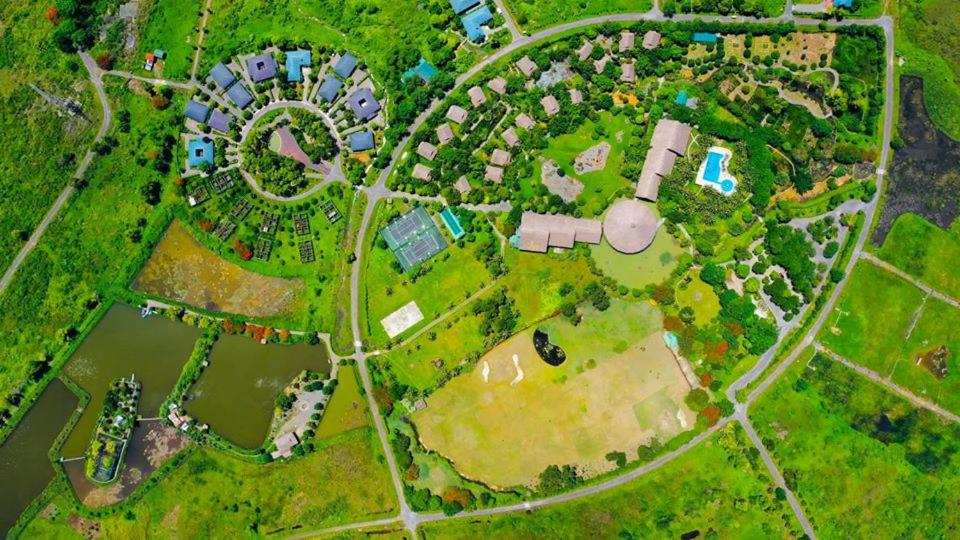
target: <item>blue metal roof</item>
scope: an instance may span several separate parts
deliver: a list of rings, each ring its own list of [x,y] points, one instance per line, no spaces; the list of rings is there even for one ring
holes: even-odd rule
[[[236,79],[233,73],[221,62],[216,65],[210,72],[210,75],[219,87],[224,90],[228,88]]]
[[[438,74],[438,70],[425,59],[421,56],[419,63],[402,74],[402,78],[407,79],[413,76],[417,76],[426,82],[429,82],[432,78]]]
[[[249,76],[254,83],[258,83],[273,78],[276,74],[277,66],[276,62],[271,53],[267,52],[260,55],[252,57],[247,60],[247,68]]]
[[[715,33],[697,32],[693,34],[693,38],[694,42],[703,43],[716,43],[718,39],[718,35]]]
[[[480,0],[450,0],[451,5],[457,15],[458,15],[474,7],[480,3]]]
[[[853,9],[853,0],[833,0],[833,6],[836,8],[840,8],[840,7],[848,9]]]
[[[688,100],[688,95],[686,91],[685,90],[681,90],[678,94],[677,98],[676,99],[676,103],[680,105],[686,105]]]
[[[187,104],[184,113],[186,117],[200,123],[206,122],[211,110],[205,105],[190,99]]]
[[[234,103],[238,108],[243,109],[247,107],[253,100],[252,96],[246,89],[243,84],[234,84],[228,91],[227,95]]]
[[[324,100],[329,103],[331,103],[336,100],[339,90],[343,87],[343,83],[335,77],[328,75],[324,80],[318,91],[318,95]]]
[[[352,152],[359,152],[369,150],[375,146],[374,141],[374,134],[370,131],[364,131],[351,134],[349,137],[349,144]]]
[[[345,53],[338,61],[334,68],[335,73],[342,78],[346,78],[350,77],[356,68],[357,64],[357,60],[356,57],[349,53]]]
[[[461,18],[462,23],[470,40],[475,42],[479,42],[484,40],[486,36],[481,26],[493,19],[492,14],[487,6],[484,5],[468,13]]]
[[[373,118],[381,110],[381,106],[369,89],[365,88],[361,88],[348,97],[348,104],[356,116],[363,121],[367,121]]]
[[[285,53],[285,63],[287,74],[287,80],[290,82],[298,82],[302,81],[302,68],[310,66],[312,62],[311,51],[307,50],[294,50]]]
[[[214,144],[211,139],[204,137],[199,137],[188,141],[188,165],[194,169],[205,163],[214,164]]]
[[[209,126],[213,129],[223,132],[228,132],[233,119],[230,115],[224,113],[218,110],[213,110],[207,122]]]

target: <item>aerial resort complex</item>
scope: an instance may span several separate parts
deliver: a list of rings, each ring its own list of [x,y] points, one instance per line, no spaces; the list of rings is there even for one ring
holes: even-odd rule
[[[0,262],[0,536],[7,538],[820,538],[956,538],[960,529],[960,232],[960,46],[960,17],[951,1],[466,0],[11,2],[0,11],[0,171]]]

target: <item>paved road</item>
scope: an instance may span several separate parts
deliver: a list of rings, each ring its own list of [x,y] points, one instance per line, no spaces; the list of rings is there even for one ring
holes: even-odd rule
[[[506,25],[510,33],[513,41],[521,38],[522,34],[517,25],[512,15],[508,10],[502,0],[494,0],[498,10],[503,16],[506,22]]]
[[[918,407],[925,408],[951,422],[960,423],[960,416],[953,413],[943,408],[926,398],[918,396],[912,392],[874,371],[855,363],[832,351],[817,342],[813,346],[821,353],[855,371],[861,375],[883,386],[911,402]]]
[[[4,292],[11,282],[18,269],[35,247],[46,230],[69,200],[75,190],[72,180],[59,195],[41,221],[0,279],[0,295]],[[112,112],[102,85],[100,70],[90,56],[82,51],[80,55],[89,74],[89,77],[95,88],[103,113],[101,125],[94,139],[95,144],[102,141],[107,132],[112,121]],[[88,151],[82,159],[72,178],[77,179],[82,178],[95,155],[94,151]]]
[[[860,256],[865,260],[884,270],[885,270],[910,283],[914,286],[931,296],[951,305],[956,308],[960,309],[960,301],[939,291],[935,290],[893,265],[879,258],[868,252],[863,252]]]

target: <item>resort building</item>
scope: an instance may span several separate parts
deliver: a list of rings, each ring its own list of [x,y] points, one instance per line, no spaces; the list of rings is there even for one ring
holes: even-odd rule
[[[616,202],[607,212],[603,221],[603,231],[608,243],[616,250],[622,253],[629,254],[639,253],[645,249],[653,242],[658,226],[657,218],[651,209],[636,199],[627,199]]]
[[[343,86],[343,84],[339,79],[329,74],[324,80],[316,94],[323,100],[328,103],[332,103],[337,99],[340,90]]]
[[[447,119],[454,122],[458,124],[462,124],[467,119],[468,113],[465,109],[457,105],[452,105],[448,110],[446,114]]]
[[[422,141],[418,146],[417,150],[417,154],[426,159],[432,161],[436,156],[438,150],[436,146],[426,141]]]
[[[628,63],[622,64],[621,81],[630,83],[635,82],[636,78],[636,68],[635,63]]]
[[[297,50],[285,52],[285,66],[287,73],[287,82],[300,82],[303,80],[302,69],[310,67],[312,62],[311,50]]]
[[[188,157],[187,161],[190,168],[197,168],[204,164],[214,165],[214,144],[212,140],[206,137],[198,137],[188,141]]]
[[[490,80],[487,84],[488,88],[500,95],[505,95],[507,90],[507,81],[502,77],[498,76]]]
[[[594,62],[594,69],[597,74],[601,74],[604,70],[607,64],[610,60],[610,57],[605,55],[601,58],[595,61]]]
[[[432,169],[422,164],[417,163],[414,167],[412,171],[411,176],[416,179],[424,181],[430,181],[431,177]]]
[[[500,167],[490,165],[486,167],[485,175],[485,179],[494,183],[498,184],[502,183],[504,174],[504,170]]]
[[[403,73],[402,78],[405,80],[411,77],[416,76],[426,83],[427,83],[439,73],[436,67],[429,63],[422,55],[417,65],[409,69]]]
[[[533,75],[537,69],[537,65],[527,56],[523,56],[520,60],[516,62],[516,65],[521,72],[527,77],[529,77]]]
[[[352,152],[361,152],[373,149],[375,145],[374,134],[370,131],[355,132],[349,136],[348,143]]]
[[[575,242],[581,242],[593,244],[599,244],[602,237],[603,231],[601,222],[587,219],[581,219],[560,215],[539,214],[531,212],[523,212],[521,219],[521,224],[518,230],[519,240],[519,248],[524,251],[530,251],[544,253],[551,247],[562,248],[572,248]]]
[[[185,107],[184,116],[198,123],[205,123],[210,113],[210,107],[190,99]]]
[[[462,176],[455,182],[454,187],[461,195],[465,195],[471,193],[472,189],[466,176]]]
[[[578,105],[583,103],[583,96],[580,90],[572,88],[568,91],[573,105]]]
[[[475,42],[481,42],[486,39],[486,34],[483,29],[483,25],[489,23],[493,18],[491,11],[486,5],[483,5],[461,17],[461,22],[465,30],[469,40]]]
[[[503,140],[511,147],[516,147],[520,142],[519,137],[513,127],[511,127],[504,131],[502,135]]]
[[[228,131],[233,120],[232,116],[229,115],[218,110],[213,110],[206,123],[213,129],[224,133]]]
[[[439,126],[436,130],[436,132],[440,145],[446,144],[454,138],[454,133],[450,125],[446,123]]]
[[[559,113],[560,109],[560,105],[555,97],[551,95],[548,95],[541,99],[541,105],[543,106],[545,113],[549,116],[553,116]]]
[[[516,121],[516,126],[526,130],[531,130],[534,126],[534,121],[529,116],[524,113],[522,113],[517,116]]]
[[[474,108],[478,107],[484,104],[487,99],[482,89],[478,86],[474,86],[467,90],[468,95]]]
[[[491,164],[502,167],[508,166],[512,159],[512,155],[508,152],[504,150],[500,149],[494,149],[491,155]]]
[[[348,97],[347,103],[357,118],[362,121],[368,121],[373,119],[380,112],[381,108],[380,104],[375,98],[371,90],[367,88],[360,88]]]
[[[645,33],[642,44],[643,48],[647,50],[652,50],[659,46],[660,41],[662,36],[659,32],[652,30]]]
[[[357,68],[357,58],[353,55],[349,53],[346,53],[341,56],[334,67],[334,71],[340,78],[345,79],[349,78]]]
[[[579,61],[583,62],[587,60],[590,56],[594,48],[593,44],[589,41],[585,41],[581,47],[577,52]]]
[[[621,33],[621,37],[619,43],[619,52],[629,51],[633,49],[635,45],[635,34],[629,31],[625,31]]]
[[[277,69],[277,65],[275,60],[270,52],[266,52],[260,55],[252,57],[247,60],[247,70],[251,80],[255,83],[258,83],[275,77]]]
[[[276,446],[277,450],[271,453],[271,457],[273,460],[291,457],[293,448],[297,446],[300,442],[296,435],[292,432],[288,432],[274,440],[274,445]]]
[[[671,119],[661,119],[655,127],[650,148],[646,156],[636,190],[635,194],[637,198],[653,201],[657,201],[659,186],[662,178],[671,172],[675,164],[676,158],[685,154],[691,133],[691,126]]]
[[[231,86],[227,92],[227,96],[239,109],[243,110],[252,103],[253,98],[243,84],[238,83]]]
[[[456,14],[459,15],[475,7],[480,4],[480,0],[450,0],[451,6]]]
[[[236,80],[236,78],[232,72],[228,69],[226,65],[221,62],[214,66],[214,67],[209,74],[210,76],[221,90],[225,90],[231,86]]]

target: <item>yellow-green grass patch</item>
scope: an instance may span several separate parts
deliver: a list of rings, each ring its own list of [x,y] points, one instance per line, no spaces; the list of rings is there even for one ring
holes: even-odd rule
[[[693,309],[695,317],[695,323],[702,325],[709,323],[720,311],[720,307],[719,298],[710,286],[701,280],[698,273],[691,275],[692,279],[689,284],[679,286],[676,291],[676,299],[678,304],[682,307],[689,307]]]
[[[340,365],[337,379],[338,384],[328,403],[316,433],[317,439],[324,439],[365,426],[369,425],[369,410],[366,400],[361,391],[361,387],[355,366]]]
[[[566,362],[554,368],[539,357],[533,345],[533,327],[517,334],[482,357],[471,372],[458,376],[428,398],[426,408],[412,415],[423,445],[450,459],[462,475],[500,488],[535,484],[539,474],[551,464],[576,464],[587,477],[610,470],[614,466],[603,457],[610,451],[622,451],[632,456],[638,447],[656,437],[664,441],[691,427],[695,416],[682,401],[689,387],[662,338],[659,312],[644,304],[630,304],[616,299],[607,313],[587,310],[583,321],[577,327],[563,320],[551,320],[543,326],[554,342],[568,348]]]
[[[653,243],[640,253],[630,255],[621,253],[612,248],[604,238],[600,244],[591,246],[591,255],[597,266],[605,275],[615,279],[618,283],[631,288],[642,288],[650,284],[658,284],[667,280],[684,252],[676,239],[665,230],[661,229],[657,233]]]
[[[930,287],[955,298],[960,298],[960,236],[953,232],[944,230],[915,214],[909,213],[897,217],[879,252],[879,256]]]
[[[560,295],[560,289],[564,283],[580,288],[595,279],[587,264],[585,255],[578,249],[557,253],[540,254],[507,249],[504,258],[510,272],[500,280],[506,287],[509,295],[515,302],[520,315],[521,327],[555,314],[566,299]]]
[[[960,310],[937,299],[927,298],[921,314],[904,346],[904,351],[893,369],[892,377],[895,382],[908,388],[918,394],[926,397],[946,408],[960,414],[960,345]],[[941,379],[919,362],[921,356],[932,352],[946,346],[947,354],[947,375]]]
[[[598,0],[580,1],[558,0],[506,0],[506,8],[519,26],[527,33],[566,22],[575,21],[588,17],[607,14],[632,12],[636,13],[648,11],[652,4],[651,0]]]

